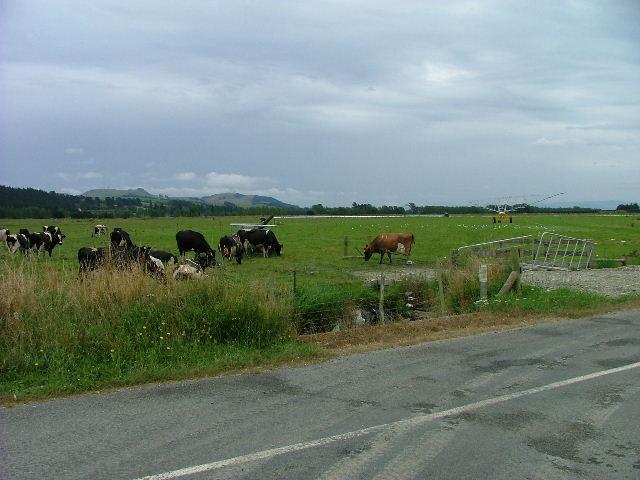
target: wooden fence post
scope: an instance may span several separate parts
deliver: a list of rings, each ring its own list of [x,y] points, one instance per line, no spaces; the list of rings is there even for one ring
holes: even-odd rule
[[[520,273],[514,270],[511,273],[505,283],[500,290],[496,296],[500,297],[504,295],[508,292],[515,286],[520,279]]]
[[[384,280],[384,275],[382,272],[380,275],[380,287],[379,292],[380,290],[379,303],[379,317],[380,323],[385,323],[384,302],[384,287],[385,289]]]

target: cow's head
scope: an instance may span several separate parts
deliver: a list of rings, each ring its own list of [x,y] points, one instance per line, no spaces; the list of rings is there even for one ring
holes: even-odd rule
[[[19,247],[18,235],[8,235],[6,241],[8,247],[11,254],[15,253]]]
[[[275,243],[277,244],[273,245],[273,248],[276,253],[277,256],[280,256],[283,248],[283,245],[279,243]]]
[[[372,247],[368,244],[364,246],[364,257],[365,261],[368,261],[371,257],[373,253],[373,251]]]

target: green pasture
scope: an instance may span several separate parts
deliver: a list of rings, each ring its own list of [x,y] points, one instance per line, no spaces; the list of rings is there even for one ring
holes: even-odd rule
[[[308,275],[329,281],[351,279],[350,272],[367,270],[374,271],[388,267],[378,265],[378,254],[368,262],[359,259],[343,260],[343,238],[348,237],[350,255],[357,255],[368,241],[381,232],[411,231],[417,239],[410,258],[418,264],[433,264],[437,258],[448,256],[451,249],[464,245],[526,235],[538,237],[545,231],[595,240],[597,258],[613,258],[630,257],[631,264],[640,254],[640,217],[636,215],[582,215],[561,214],[527,215],[515,215],[513,224],[493,224],[490,216],[463,216],[439,217],[417,216],[378,218],[282,218],[273,220],[278,226],[273,230],[284,247],[283,255],[279,258],[248,257],[242,265],[226,262],[225,274],[250,275],[262,274],[284,279],[289,277],[294,269],[303,277]],[[110,231],[115,227],[121,227],[129,232],[134,243],[177,253],[175,234],[178,230],[191,229],[202,232],[214,249],[220,237],[236,230],[229,224],[254,222],[256,218],[238,217],[173,218],[69,220],[0,220],[0,226],[15,231],[22,228],[40,232],[43,224],[58,224],[66,235],[65,243],[54,250],[52,259],[42,257],[28,260],[50,265],[55,268],[77,269],[77,249],[86,246],[108,246],[108,235],[97,238],[90,236],[96,223],[106,224]],[[393,257],[397,267],[403,263],[400,257]],[[10,256],[6,250],[2,250],[0,258]]]

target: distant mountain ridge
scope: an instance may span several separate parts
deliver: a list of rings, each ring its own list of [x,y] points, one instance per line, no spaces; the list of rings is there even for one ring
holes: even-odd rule
[[[81,196],[90,197],[106,198],[107,197],[126,197],[149,198],[155,198],[159,197],[148,192],[142,188],[137,188],[135,189],[93,189],[88,191],[81,194]]]
[[[171,197],[168,199],[181,200],[202,203],[215,206],[229,206],[233,205],[239,208],[258,207],[263,206],[290,209],[295,209],[301,207],[283,202],[273,197],[257,195],[248,195],[228,192],[226,193],[220,193],[198,198],[196,197]],[[167,199],[167,197],[160,195],[154,195],[141,188],[134,189],[95,189],[85,192],[81,195],[87,197],[97,197],[102,199],[108,197],[121,197],[147,199],[157,198],[158,199]]]
[[[286,203],[272,197],[256,195],[246,195],[238,193],[220,193],[200,198],[201,200],[210,205],[224,205],[233,204],[239,207],[244,208],[256,206],[266,206],[282,208],[296,208],[297,206]]]

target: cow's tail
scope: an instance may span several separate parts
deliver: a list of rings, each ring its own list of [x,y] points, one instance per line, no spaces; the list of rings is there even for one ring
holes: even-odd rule
[[[415,244],[415,236],[412,232],[411,237],[411,243],[412,245]]]

